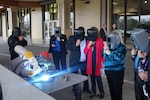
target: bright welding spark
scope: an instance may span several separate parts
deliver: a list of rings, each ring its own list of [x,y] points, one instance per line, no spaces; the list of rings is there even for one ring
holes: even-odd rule
[[[56,72],[56,73],[51,75],[51,77],[55,77],[63,75],[71,72],[75,72],[77,70],[76,67],[71,67],[69,71],[68,69],[58,72]]]
[[[39,75],[35,76],[32,77],[33,83],[35,82],[46,81],[44,82],[51,80],[51,78],[57,77],[65,74],[69,73],[71,72],[67,69],[68,70],[58,71],[57,73],[57,71],[53,74],[52,75],[53,71],[52,70],[48,70],[50,71],[42,74],[44,75],[37,76]],[[52,72],[51,73],[51,71],[52,71]],[[49,73],[50,73],[50,74],[49,75]]]
[[[43,75],[41,78],[41,80],[46,81],[50,78],[50,75]]]
[[[37,78],[36,77],[36,81],[47,81],[51,78],[63,75],[64,74],[68,73],[68,71],[66,70],[58,72],[57,72],[53,74],[44,74],[41,76]]]
[[[50,77],[55,77],[60,76],[71,72],[68,70],[62,70],[64,71],[56,72],[56,73],[51,75]]]

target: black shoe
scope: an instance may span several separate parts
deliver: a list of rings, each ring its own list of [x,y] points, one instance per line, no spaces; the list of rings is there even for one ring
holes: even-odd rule
[[[90,98],[92,98],[97,95],[94,93],[93,92],[90,96]]]
[[[72,92],[73,96],[76,96],[75,92]]]
[[[101,93],[99,97],[100,98],[104,98],[104,93]]]
[[[76,96],[76,93],[74,89],[72,89],[72,92],[73,96]]]
[[[92,92],[89,90],[84,90],[82,91],[90,94]]]

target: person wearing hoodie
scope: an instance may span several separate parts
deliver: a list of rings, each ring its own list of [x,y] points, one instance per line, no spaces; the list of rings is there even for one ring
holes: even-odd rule
[[[9,50],[11,58],[11,60],[12,60],[18,57],[19,55],[14,51],[14,47],[17,45],[20,45],[24,47],[25,46],[27,46],[28,42],[24,39],[24,35],[25,34],[21,33],[21,31],[19,27],[14,27],[12,34],[8,37],[8,41],[6,42],[8,42]]]
[[[78,74],[80,69],[82,75],[89,76],[86,73],[86,69],[87,61],[86,54],[85,56],[84,49],[86,44],[87,38],[85,35],[84,27],[79,27],[79,28],[74,30],[74,35],[69,36],[69,38],[67,44],[67,49],[69,50],[70,54],[69,65],[72,73],[74,73]],[[83,82],[83,91],[89,93],[90,93],[88,80],[87,80]],[[76,95],[78,91],[76,90],[77,84],[75,85],[73,85],[73,93]]]

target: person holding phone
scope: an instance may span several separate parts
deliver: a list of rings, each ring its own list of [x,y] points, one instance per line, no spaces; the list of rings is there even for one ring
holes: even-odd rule
[[[103,85],[101,77],[101,68],[103,68],[103,64],[104,60],[102,56],[103,49],[104,45],[103,43],[103,39],[99,37],[98,33],[99,35],[99,33],[98,29],[95,27],[93,27],[89,29],[88,28],[87,33],[88,35],[85,49],[84,50],[84,51],[87,56],[87,63],[86,72],[89,76],[90,74],[92,89],[92,94],[90,96],[91,98],[95,96],[96,96],[96,81],[97,83],[100,94],[99,98],[104,98],[104,93],[105,95]]]
[[[55,32],[54,35],[51,36],[49,46],[50,46],[48,51],[50,54],[51,52],[53,56],[53,60],[55,65],[56,70],[63,70],[67,69],[66,62],[67,48],[66,50],[67,39],[66,35],[62,34],[61,32],[61,28],[59,27],[55,27],[54,32]],[[62,69],[60,66],[61,63]]]
[[[119,34],[114,32],[113,32],[109,34],[107,38],[105,43],[104,44],[104,49],[103,56],[105,61],[104,62],[104,68],[108,83],[111,97],[111,100],[122,100],[122,92],[124,76],[125,66],[124,67],[125,63],[126,47],[121,41],[121,38]]]

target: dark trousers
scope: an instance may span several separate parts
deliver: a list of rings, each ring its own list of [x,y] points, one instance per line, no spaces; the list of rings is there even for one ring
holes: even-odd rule
[[[101,76],[95,76],[95,74],[91,75],[90,75],[92,86],[92,91],[95,95],[96,93],[96,80],[97,82],[97,83],[100,94],[103,94],[104,92],[103,85],[102,81]]]
[[[124,71],[105,71],[105,75],[106,74],[109,87],[111,98],[111,100],[122,100],[122,91],[123,83],[124,75]]]
[[[75,66],[71,66],[71,72],[74,73],[78,74],[79,69],[80,70],[82,75],[88,76],[86,73],[86,62],[80,62]],[[86,81],[84,81],[83,89],[84,91],[89,90],[89,86],[88,81],[87,79]],[[73,86],[73,91],[74,91],[77,85],[78,84],[74,85]]]
[[[148,99],[144,94],[143,89],[144,81],[142,81],[138,75],[138,73],[135,73],[134,81],[135,93],[136,100],[148,100]]]
[[[0,85],[0,100],[2,100],[2,89]]]
[[[60,70],[61,68],[60,69],[60,64],[61,62],[62,70],[63,70],[67,69],[66,64],[66,55],[64,55],[60,52],[53,52],[52,55],[53,55],[53,59],[55,66],[56,70]]]

